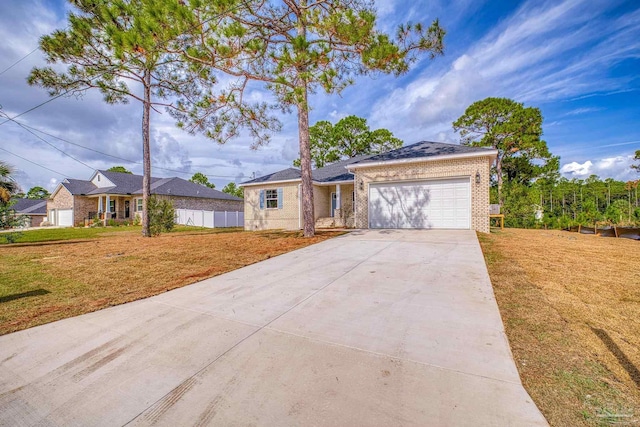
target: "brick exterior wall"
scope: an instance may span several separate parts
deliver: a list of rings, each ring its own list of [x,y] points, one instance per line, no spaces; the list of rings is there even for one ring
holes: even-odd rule
[[[49,217],[49,213],[53,210],[68,209],[74,209],[74,199],[72,194],[62,185],[59,190],[54,196],[54,197],[47,200],[47,221]],[[57,214],[54,219],[57,221]]]
[[[330,216],[331,200],[330,198],[331,192],[335,192],[335,187],[325,186],[313,186],[314,192],[314,219],[316,220],[319,218],[328,217]]]
[[[298,188],[299,182],[293,182],[289,183],[284,183],[266,184],[263,186],[249,186],[244,188],[244,206],[245,230],[257,230],[274,229],[297,230],[300,228],[299,216],[299,199]],[[283,188],[283,204],[282,209],[260,209],[260,190],[276,189]]]
[[[489,233],[489,193],[491,157],[476,157],[474,158],[444,160],[405,164],[400,164],[359,169],[355,169],[356,205],[355,227],[360,228],[368,228],[368,204],[369,184],[374,182],[397,181],[408,181],[454,177],[471,177],[471,228],[477,231]],[[475,179],[476,172],[480,172],[481,180],[480,184],[476,184]],[[362,191],[360,187],[361,181],[363,185]]]
[[[73,209],[74,205],[73,195],[63,186],[61,186],[60,190],[56,193],[54,197],[47,200],[47,210],[58,209]]]
[[[22,216],[27,218],[25,225],[25,226],[30,227],[37,227],[41,226],[41,223],[47,219],[47,215],[23,215],[25,216]]]
[[[76,195],[74,198],[74,225],[79,226],[84,226],[84,220],[89,217],[89,212],[97,212],[98,208],[98,198],[94,197],[92,198],[84,196],[80,196]]]
[[[347,185],[341,184],[341,213],[342,217],[345,222],[345,226],[351,228],[355,227],[355,217],[353,207],[352,193],[354,190],[354,185]]]

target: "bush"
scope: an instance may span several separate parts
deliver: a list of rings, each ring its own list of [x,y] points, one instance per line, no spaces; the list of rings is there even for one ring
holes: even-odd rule
[[[175,211],[171,202],[167,200],[162,200],[153,196],[149,198],[147,207],[149,214],[149,223],[151,235],[156,236],[163,232],[169,232],[174,228],[175,222]]]
[[[109,219],[107,223],[108,223],[108,226],[113,227],[118,226],[118,224],[116,220],[114,219]]]
[[[132,224],[135,226],[139,226],[141,223],[141,217],[139,215],[135,215]]]

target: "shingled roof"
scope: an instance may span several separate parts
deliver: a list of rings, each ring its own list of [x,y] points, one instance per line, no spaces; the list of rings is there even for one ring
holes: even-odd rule
[[[18,214],[31,215],[47,215],[47,201],[44,199],[12,199],[16,202],[10,207]]]
[[[428,141],[423,141],[405,146],[395,150],[380,154],[371,156],[365,159],[353,161],[349,164],[359,164],[374,163],[388,161],[404,160],[426,158],[441,156],[458,155],[482,153],[492,154],[488,152],[490,149],[482,147],[474,147],[456,144],[444,143]]]
[[[73,195],[84,195],[90,193],[97,188],[91,181],[72,179],[66,179],[60,183]]]
[[[353,180],[353,174],[348,171],[347,166],[390,161],[429,158],[439,156],[472,154],[481,153],[491,154],[487,148],[473,147],[454,144],[425,141],[409,145],[384,153],[379,154],[358,156],[334,163],[312,171],[312,180],[317,183],[326,183],[348,181]],[[263,183],[292,180],[298,180],[301,176],[300,170],[295,168],[289,168],[242,183],[241,185],[251,185]]]
[[[151,194],[172,196],[191,197],[195,197],[226,200],[242,201],[242,199],[232,195],[195,183],[180,178],[175,177],[171,178],[166,178],[155,181],[151,186]]]
[[[73,195],[97,195],[102,194],[125,195],[139,195],[143,193],[143,176],[118,172],[103,171],[101,169],[99,172],[112,182],[115,186],[103,187],[97,187],[90,181],[71,179],[64,180],[61,184]],[[214,199],[242,201],[242,199],[205,186],[188,181],[178,177],[164,178],[151,177],[151,194]]]

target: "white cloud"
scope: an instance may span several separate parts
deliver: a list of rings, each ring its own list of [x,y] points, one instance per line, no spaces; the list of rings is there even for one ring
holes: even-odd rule
[[[582,115],[595,112],[601,111],[605,108],[595,107],[581,107],[583,108],[578,108],[570,111],[565,114],[565,116],[575,116]]]
[[[598,175],[601,179],[612,178],[623,181],[638,179],[637,173],[629,167],[633,164],[633,155],[622,155],[618,156],[605,158],[594,160],[587,160],[581,163],[574,161],[566,164],[562,166],[560,172],[568,178],[573,178],[584,179],[593,174]]]
[[[623,89],[629,82],[611,76],[606,72],[619,62],[627,58],[640,56],[640,9],[618,18],[606,18],[607,4],[595,5],[585,0],[548,1],[544,3],[530,0],[505,21],[453,59],[446,70],[428,68],[408,86],[396,89],[388,96],[383,97],[372,109],[371,119],[386,128],[398,123],[404,123],[401,136],[404,140],[415,139],[415,135],[433,139],[443,131],[452,134],[451,123],[473,102],[489,96],[503,96],[531,104]],[[588,112],[582,109],[574,114]]]
[[[569,176],[576,177],[587,177],[593,173],[593,162],[588,160],[583,163],[573,162],[565,164],[561,169],[561,173]]]

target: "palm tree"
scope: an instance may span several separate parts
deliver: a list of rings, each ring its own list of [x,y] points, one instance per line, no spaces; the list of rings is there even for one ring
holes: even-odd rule
[[[11,197],[11,195],[19,190],[19,186],[16,182],[11,176],[14,172],[14,167],[2,161],[0,161],[0,202],[7,203]]]

